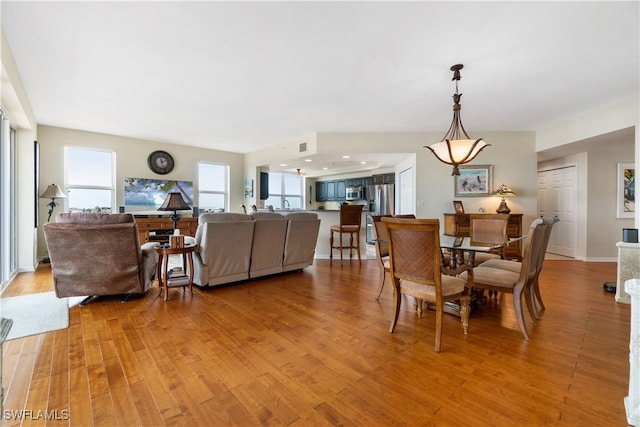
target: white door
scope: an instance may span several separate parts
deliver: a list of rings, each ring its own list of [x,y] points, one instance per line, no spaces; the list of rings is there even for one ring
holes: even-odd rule
[[[397,214],[415,214],[414,209],[414,202],[415,198],[414,193],[414,173],[413,168],[408,168],[399,172],[399,185],[396,186],[398,193],[398,205],[396,211]]]
[[[561,220],[554,225],[548,246],[547,252],[569,257],[576,257],[577,216],[577,169],[574,164],[566,167],[538,172],[538,215],[546,217],[557,217]]]

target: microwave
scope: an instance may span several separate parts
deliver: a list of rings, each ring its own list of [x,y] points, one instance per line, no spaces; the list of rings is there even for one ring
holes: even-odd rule
[[[346,192],[346,200],[351,201],[356,200],[360,200],[364,199],[364,187],[360,186],[361,187],[347,187]]]

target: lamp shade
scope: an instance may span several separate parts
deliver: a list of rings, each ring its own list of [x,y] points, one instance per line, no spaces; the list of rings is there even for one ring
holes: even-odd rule
[[[460,79],[460,71],[463,67],[462,63],[451,66],[451,69],[454,73],[452,80],[456,82],[456,91],[453,97],[454,101],[453,110],[453,119],[449,129],[440,142],[425,146],[442,162],[453,166],[452,175],[460,175],[459,169],[459,165],[467,163],[471,161],[486,147],[491,145],[483,141],[482,138],[476,139],[471,139],[464,128],[460,116],[461,110],[461,106],[460,102],[462,95],[458,90],[458,82]]]
[[[498,213],[507,214],[511,212],[511,209],[506,205],[505,197],[514,196],[516,195],[514,191],[509,187],[502,183],[495,191],[490,194],[501,197],[501,202],[496,211]]]
[[[491,193],[492,195],[497,196],[504,197],[515,196],[516,194],[510,187],[504,184],[501,184],[495,191]]]
[[[427,147],[441,162],[448,164],[453,165],[454,169],[451,175],[459,175],[458,169],[458,165],[472,161],[488,144],[481,139],[476,140],[470,139],[464,139],[452,140],[446,139],[446,140],[433,144]]]
[[[179,192],[170,192],[165,200],[161,206],[158,210],[165,211],[188,210],[191,209],[184,200]]]
[[[67,197],[56,184],[50,184],[45,191],[40,197],[41,198],[48,198],[52,199],[59,198],[65,198]]]

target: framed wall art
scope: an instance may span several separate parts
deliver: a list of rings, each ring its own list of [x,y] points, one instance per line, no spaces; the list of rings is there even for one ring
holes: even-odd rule
[[[244,195],[246,198],[249,197],[253,197],[254,193],[253,184],[253,179],[245,179],[244,182]]]
[[[618,163],[617,172],[617,218],[635,218],[635,167],[634,163]]]
[[[460,175],[454,176],[454,193],[455,197],[476,196],[486,196],[490,195],[492,186],[492,165],[460,165],[459,168]]]

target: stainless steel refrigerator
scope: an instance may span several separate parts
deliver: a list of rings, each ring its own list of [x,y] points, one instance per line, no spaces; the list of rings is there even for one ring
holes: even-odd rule
[[[368,214],[373,215],[393,215],[395,212],[395,205],[394,184],[379,184],[367,186],[367,195],[369,206],[369,210]],[[374,237],[373,223],[367,218],[366,231],[366,235],[367,243],[373,243]]]

